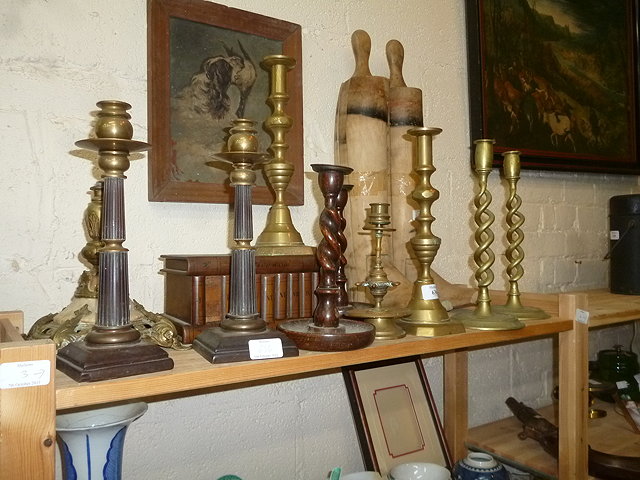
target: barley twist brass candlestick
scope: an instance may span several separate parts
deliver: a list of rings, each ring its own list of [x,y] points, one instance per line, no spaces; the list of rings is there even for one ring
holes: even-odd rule
[[[495,257],[491,248],[494,238],[493,233],[490,228],[495,218],[494,214],[488,209],[493,198],[487,188],[488,177],[492,170],[493,150],[494,139],[481,139],[476,141],[474,170],[478,178],[479,190],[474,199],[474,203],[476,210],[474,218],[477,227],[474,238],[478,247],[474,253],[474,260],[477,266],[475,276],[478,286],[478,296],[475,311],[464,310],[454,316],[463,322],[466,328],[486,330],[507,330],[521,328],[525,325],[512,315],[496,312],[492,309],[489,288],[494,279],[491,267],[495,261]]]
[[[387,227],[390,223],[389,203],[370,203],[370,210],[364,230],[373,232],[374,242],[374,258],[367,279],[356,285],[368,288],[375,301],[373,308],[354,308],[345,312],[345,317],[363,320],[375,327],[375,338],[379,340],[402,338],[407,334],[396,324],[396,320],[409,314],[409,310],[395,307],[391,308],[386,308],[381,305],[389,288],[397,286],[399,282],[390,281],[383,267],[382,254],[382,242],[386,232],[392,232],[396,229]]]
[[[255,250],[251,245],[253,237],[252,204],[252,191],[256,178],[255,168],[268,160],[268,154],[258,152],[258,142],[253,121],[245,119],[235,119],[227,143],[227,151],[213,155],[216,159],[232,164],[233,168],[229,176],[231,185],[234,189],[234,239],[236,243],[231,254],[229,313],[220,321],[220,326],[204,330],[194,340],[192,348],[212,363],[243,361],[260,358],[272,358],[298,355],[297,349],[286,336],[266,328],[266,323],[259,315],[257,309]],[[265,357],[253,350],[258,344],[251,341],[257,341],[274,349],[272,354]],[[215,162],[207,162],[211,166],[215,166]]]
[[[439,192],[431,185],[430,178],[434,171],[432,147],[433,137],[442,132],[441,128],[427,127],[410,128],[407,133],[412,136],[412,140],[415,144],[414,152],[416,157],[414,170],[419,179],[410,197],[419,205],[419,213],[415,220],[416,232],[411,240],[411,244],[420,266],[420,270],[414,285],[411,299],[407,307],[412,313],[398,321],[398,325],[409,334],[421,336],[438,336],[464,332],[464,326],[459,322],[451,319],[439,299],[435,283],[431,275],[431,265],[439,249],[441,240],[432,233],[431,226],[435,219],[431,213],[431,206],[439,197]]]
[[[97,104],[101,109],[95,127],[96,137],[76,142],[76,146],[99,151],[98,164],[102,171],[103,191],[103,204],[101,220],[101,239],[104,245],[99,251],[99,278],[97,322],[83,340],[71,343],[58,351],[57,367],[77,381],[94,381],[165,370],[173,368],[173,361],[166,352],[156,345],[140,341],[140,334],[130,322],[130,308],[128,266],[128,250],[122,246],[125,240],[124,191],[124,172],[129,169],[129,153],[144,151],[150,147],[147,143],[132,140],[133,130],[127,110],[131,108],[128,103],[117,101],[102,101]]]
[[[296,255],[313,254],[313,248],[304,245],[300,234],[294,227],[289,208],[285,201],[285,193],[294,172],[294,166],[286,160],[286,153],[289,147],[284,135],[291,129],[293,120],[284,110],[289,98],[286,85],[287,72],[295,66],[295,59],[284,55],[271,55],[265,57],[261,63],[262,67],[270,71],[270,81],[271,91],[267,101],[272,107],[273,111],[271,116],[265,121],[265,127],[272,136],[272,142],[269,150],[274,158],[263,167],[268,181],[274,192],[275,198],[267,217],[265,228],[256,241],[256,250],[258,255]]]
[[[301,349],[320,351],[338,351],[351,350],[368,346],[374,339],[375,331],[372,325],[362,322],[340,318],[337,302],[340,290],[337,284],[337,273],[340,262],[341,250],[338,233],[341,228],[341,219],[336,207],[338,197],[342,188],[344,176],[352,171],[350,167],[335,165],[313,164],[311,168],[318,173],[319,185],[324,197],[324,208],[321,213],[319,222],[323,237],[315,252],[320,266],[318,286],[315,291],[317,302],[312,319],[302,319],[284,322],[277,328],[287,334]]]
[[[509,184],[509,197],[507,201],[507,211],[506,221],[508,228],[507,235],[508,247],[505,253],[508,262],[507,273],[509,280],[509,290],[506,305],[493,307],[496,312],[512,314],[521,319],[541,319],[550,317],[547,313],[536,307],[523,306],[520,300],[520,294],[518,283],[525,273],[522,264],[525,255],[521,245],[524,239],[524,234],[521,228],[525,220],[524,216],[519,210],[522,203],[521,199],[517,192],[517,184],[520,178],[520,152],[516,151],[503,152],[503,168],[504,176]]]
[[[348,243],[346,236],[344,233],[347,223],[344,213],[344,209],[348,201],[349,192],[353,189],[353,184],[344,184],[341,189],[336,200],[336,207],[340,220],[340,227],[337,232],[338,240],[341,249],[341,253],[337,273],[337,283],[339,290],[337,305],[339,312],[343,313],[347,310],[352,307],[349,301],[347,289],[347,279],[345,269],[347,262],[345,254]]]

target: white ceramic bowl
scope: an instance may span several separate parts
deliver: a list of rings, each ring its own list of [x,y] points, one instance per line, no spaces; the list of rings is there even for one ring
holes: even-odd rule
[[[450,472],[445,468],[437,464],[420,462],[414,462],[412,463],[406,463],[397,465],[391,468],[388,475],[388,480],[451,480]]]
[[[379,473],[371,471],[364,471],[360,472],[355,472],[341,476],[339,480],[382,480],[382,479]]]

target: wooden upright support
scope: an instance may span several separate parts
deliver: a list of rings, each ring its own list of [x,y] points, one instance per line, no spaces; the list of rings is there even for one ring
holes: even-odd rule
[[[25,341],[20,334],[23,327],[22,312],[0,312],[0,480],[28,479],[33,480],[50,480],[54,479],[55,431],[55,392],[54,385],[55,363],[55,344],[50,340]],[[49,379],[47,383],[34,386],[12,386],[30,381],[34,383],[41,383],[44,377]],[[40,371],[43,364],[49,371]]]

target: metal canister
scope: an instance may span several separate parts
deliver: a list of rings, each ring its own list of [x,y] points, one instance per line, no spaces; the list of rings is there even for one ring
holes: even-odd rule
[[[640,194],[631,194],[611,197],[609,203],[610,238],[609,243],[610,275],[610,292],[619,294],[640,295]]]

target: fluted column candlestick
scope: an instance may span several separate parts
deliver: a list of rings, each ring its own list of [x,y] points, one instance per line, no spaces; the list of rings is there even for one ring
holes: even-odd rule
[[[155,345],[139,342],[140,334],[130,323],[130,309],[128,267],[128,251],[123,245],[126,238],[125,227],[124,183],[125,173],[130,166],[129,153],[144,151],[150,147],[147,143],[132,140],[133,130],[127,110],[131,108],[129,104],[119,101],[102,101],[97,104],[100,109],[95,127],[96,137],[76,142],[76,146],[99,151],[98,165],[102,171],[103,193],[102,197],[101,236],[103,247],[99,250],[98,295],[97,319],[92,329],[81,342],[71,343],[58,352],[58,368],[77,380],[86,381],[101,380],[173,368],[173,362],[164,351]]]
[[[253,121],[246,119],[235,119],[227,143],[227,151],[213,155],[218,160],[232,164],[233,168],[229,176],[231,185],[234,189],[234,237],[235,245],[231,253],[229,313],[221,320],[220,327],[206,329],[193,340],[193,349],[212,363],[221,363],[251,360],[261,358],[273,358],[297,356],[298,351],[294,344],[284,335],[279,332],[267,329],[265,321],[259,316],[257,309],[255,250],[250,244],[253,239],[252,192],[256,178],[255,169],[270,159],[267,154],[258,152],[258,141]],[[216,166],[216,162],[207,162],[211,166]]]
[[[289,147],[286,141],[286,133],[292,128],[293,120],[286,112],[285,108],[289,99],[286,80],[288,71],[294,68],[296,62],[294,58],[284,55],[269,55],[263,59],[261,66],[270,72],[270,93],[268,101],[272,108],[272,114],[265,122],[265,129],[272,134],[272,142],[269,150],[273,158],[263,168],[269,184],[273,189],[275,198],[267,217],[265,228],[256,241],[257,255],[296,255],[313,254],[313,248],[304,245],[301,235],[294,227],[289,208],[285,200],[285,194],[294,172],[294,166],[286,160],[286,153]]]
[[[509,280],[509,288],[506,304],[493,307],[496,312],[512,314],[521,319],[538,319],[549,318],[548,314],[539,308],[525,306],[521,303],[518,283],[525,273],[522,264],[524,257],[524,252],[521,245],[524,239],[524,234],[521,228],[525,220],[524,216],[520,211],[522,201],[517,192],[517,184],[520,178],[520,151],[509,151],[503,153],[503,167],[504,177],[509,185],[509,197],[507,201],[507,212],[506,221],[508,229],[506,236],[508,244],[505,255],[508,262],[507,273]]]
[[[410,129],[407,132],[415,143],[415,165],[414,170],[419,179],[410,197],[419,205],[419,213],[415,220],[415,234],[411,239],[411,246],[420,265],[420,269],[413,288],[412,297],[407,306],[410,314],[398,321],[398,325],[408,333],[414,335],[431,337],[464,332],[464,326],[459,322],[451,319],[440,301],[434,279],[431,275],[431,265],[439,249],[441,240],[433,234],[431,226],[435,219],[431,212],[432,205],[439,197],[439,191],[432,186],[430,179],[435,170],[433,163],[433,138],[443,130],[435,127],[419,127]]]
[[[475,141],[474,170],[478,179],[479,190],[474,199],[475,213],[474,218],[477,228],[474,236],[477,246],[474,255],[474,260],[477,266],[475,276],[478,286],[478,295],[475,309],[471,311],[466,310],[456,314],[455,318],[459,319],[468,328],[486,330],[507,330],[521,328],[525,325],[512,315],[496,312],[492,309],[489,288],[494,279],[491,268],[495,260],[495,256],[491,248],[495,236],[490,228],[496,218],[489,208],[492,200],[492,196],[488,189],[488,177],[492,170],[493,158],[493,139],[481,139]]]
[[[373,341],[375,333],[374,327],[364,322],[342,319],[338,308],[338,299],[340,292],[337,282],[342,249],[339,239],[339,233],[342,228],[342,221],[337,206],[338,200],[344,181],[344,176],[352,171],[350,167],[336,165],[312,164],[313,170],[318,173],[318,179],[321,191],[324,197],[324,208],[321,213],[319,223],[323,238],[317,248],[316,255],[320,266],[318,286],[315,291],[317,302],[312,319],[301,319],[282,323],[277,327],[286,334],[302,349],[321,351],[337,351],[350,350],[365,347]]]

